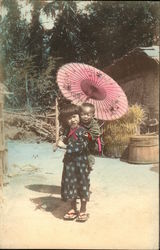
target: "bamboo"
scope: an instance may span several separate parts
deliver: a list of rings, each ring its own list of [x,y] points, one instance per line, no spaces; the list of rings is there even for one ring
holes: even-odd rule
[[[55,152],[56,151],[58,147],[59,135],[59,130],[60,130],[59,126],[59,122],[58,115],[59,117],[58,104],[58,98],[56,98],[55,105],[55,116],[56,114],[55,119],[55,143],[53,145],[53,151]]]
[[[30,104],[29,93],[28,79],[27,73],[26,72],[25,78],[25,82],[26,96],[26,102],[28,111],[31,112],[32,110],[32,108]]]

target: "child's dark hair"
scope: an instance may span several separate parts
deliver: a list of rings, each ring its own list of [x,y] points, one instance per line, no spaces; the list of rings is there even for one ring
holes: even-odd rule
[[[95,108],[93,104],[89,103],[83,103],[80,107],[80,112],[81,112],[83,108],[88,107],[90,108],[92,113],[94,114],[95,112]]]
[[[67,104],[61,111],[59,115],[59,121],[62,125],[63,127],[68,126],[67,121],[66,121],[68,117],[69,117],[75,114],[79,114],[79,106],[77,106],[73,104]]]

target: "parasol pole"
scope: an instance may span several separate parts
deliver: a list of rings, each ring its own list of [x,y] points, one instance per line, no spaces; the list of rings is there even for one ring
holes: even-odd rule
[[[59,133],[59,121],[58,117],[59,113],[58,108],[58,99],[56,96],[55,105],[55,144],[53,144],[53,151],[56,151],[58,147]]]
[[[58,117],[59,113],[58,108],[58,99],[56,96],[56,108],[55,106],[56,112],[56,119],[55,123],[56,127],[56,147],[59,139],[59,121]]]

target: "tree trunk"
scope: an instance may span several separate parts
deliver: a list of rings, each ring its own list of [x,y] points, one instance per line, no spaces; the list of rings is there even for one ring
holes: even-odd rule
[[[25,78],[25,82],[26,96],[26,103],[27,111],[31,112],[32,111],[32,107],[31,107],[29,98],[29,94],[28,81],[27,74],[26,72]]]

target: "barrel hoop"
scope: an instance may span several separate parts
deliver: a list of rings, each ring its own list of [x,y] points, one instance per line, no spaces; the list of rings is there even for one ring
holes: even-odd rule
[[[146,162],[140,161],[141,162],[137,162],[130,160],[128,160],[128,163],[139,164],[152,164],[159,163],[159,161]]]
[[[129,144],[131,145],[128,145],[133,147],[134,145],[135,149],[137,147],[147,147],[160,146],[157,144],[145,145],[141,145]]]

